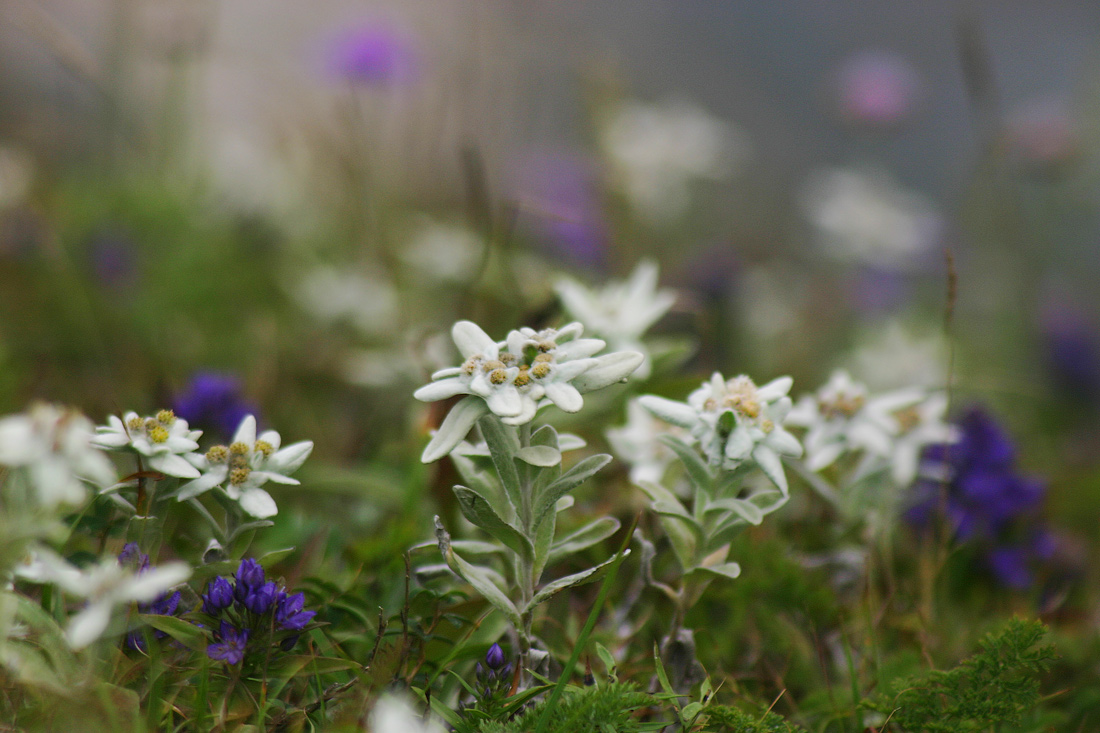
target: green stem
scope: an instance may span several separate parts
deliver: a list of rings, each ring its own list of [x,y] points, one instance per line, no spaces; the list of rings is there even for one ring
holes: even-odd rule
[[[534,546],[535,542],[533,523],[532,467],[519,460],[520,498],[519,517],[521,530]],[[518,631],[520,647],[521,688],[528,686],[530,682],[528,668],[531,646],[533,619],[533,610],[523,611],[521,618],[521,627]],[[537,580],[534,576],[533,558],[522,555],[518,557],[521,601],[520,608],[526,608],[534,596]],[[531,424],[519,425],[518,434],[521,449],[529,447],[531,440]]]

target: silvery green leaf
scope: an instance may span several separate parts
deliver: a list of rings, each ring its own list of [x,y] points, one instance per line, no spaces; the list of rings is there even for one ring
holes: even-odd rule
[[[616,678],[617,664],[611,652],[599,642],[595,642],[596,651],[598,656],[604,664],[609,678],[613,680]]]
[[[540,467],[550,467],[560,464],[561,460],[561,453],[555,448],[548,446],[536,445],[518,449],[516,453],[517,458],[533,466]]]
[[[520,614],[501,586],[493,578],[494,573],[487,568],[470,564],[455,553],[451,543],[450,535],[446,532],[438,516],[435,519],[436,534],[441,554],[449,567],[478,591],[484,598],[501,611],[512,625],[517,628],[521,626]]]
[[[423,452],[421,459],[422,463],[431,463],[449,454],[466,436],[475,423],[490,410],[482,398],[471,395],[458,402],[450,411]]]
[[[595,357],[596,364],[577,377],[572,380],[572,385],[582,394],[604,388],[624,380],[640,366],[644,360],[643,355],[637,352],[629,351],[622,351]]]
[[[484,415],[478,422],[478,426],[488,446],[494,466],[505,490],[514,507],[521,505],[519,472],[513,459],[520,447],[515,429],[505,426],[496,415]]]
[[[568,494],[558,499],[555,505],[555,512],[559,513],[568,509],[574,505],[575,501],[573,496]]]
[[[699,417],[694,408],[687,404],[652,395],[644,395],[638,398],[642,407],[659,419],[674,425],[688,429],[694,427],[699,421]]]
[[[660,502],[665,506],[678,506],[678,511],[674,512],[674,516],[661,516],[661,523],[683,568],[691,567],[699,543],[697,526],[674,494],[659,484],[648,482],[641,482],[637,484],[647,495],[653,504]]]
[[[457,484],[453,489],[463,514],[470,522],[486,531],[518,554],[530,559],[533,549],[531,543],[523,534],[499,514],[488,499],[472,489]]]
[[[569,433],[562,433],[558,435],[559,449],[563,453],[568,451],[577,450],[588,445],[584,439],[576,435]]]
[[[769,479],[785,494],[788,492],[788,486],[781,460],[778,455],[769,448],[762,445],[756,448],[753,452],[753,459]]]
[[[561,538],[552,545],[548,558],[548,563],[552,563],[564,557],[587,548],[613,535],[620,528],[620,522],[612,517],[602,517]]]
[[[707,502],[705,509],[706,514],[717,511],[729,511],[733,512],[750,524],[759,525],[762,521],[764,514],[759,507],[749,501],[735,498],[721,498]]]
[[[549,559],[557,524],[556,512],[548,512],[546,516],[536,524],[536,535],[534,543],[534,555],[533,576],[537,584]]]
[[[556,580],[542,587],[524,608],[522,613],[528,613],[542,603],[548,600],[559,592],[568,588],[595,581],[601,577],[611,563],[615,562],[617,555],[594,567]],[[628,549],[623,552],[624,557],[630,554],[630,550]]]
[[[708,493],[713,492],[714,475],[702,457],[690,446],[677,436],[667,434],[659,437],[659,440],[673,450],[684,466],[694,487]]]
[[[734,562],[728,562],[710,566],[699,566],[694,568],[689,572],[694,573],[700,572],[715,574],[730,579],[735,579],[740,575],[741,569],[738,563]]]
[[[470,486],[484,496],[495,496],[500,494],[499,483],[494,475],[484,470],[473,460],[467,456],[451,453],[451,459],[464,483]]]
[[[568,492],[588,479],[611,461],[611,456],[606,454],[599,454],[581,460],[543,490],[536,499],[535,511],[533,515],[536,525],[543,519],[547,512],[551,511],[559,499]]]

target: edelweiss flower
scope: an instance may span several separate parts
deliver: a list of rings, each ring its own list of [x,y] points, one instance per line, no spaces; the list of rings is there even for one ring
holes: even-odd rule
[[[787,395],[792,384],[791,377],[781,377],[758,388],[749,377],[743,375],[727,381],[716,371],[711,379],[689,395],[687,404],[649,395],[639,398],[642,406],[660,419],[690,430],[712,465],[733,469],[750,459],[783,491],[788,490],[780,456],[785,455],[796,457],[802,455],[802,447],[798,440],[783,428],[782,424],[791,408],[791,400]]]
[[[612,348],[619,350],[632,350],[642,353],[645,359],[634,375],[644,380],[651,371],[649,353],[641,339],[642,335],[671,308],[677,296],[670,290],[657,290],[658,266],[649,260],[639,264],[628,281],[613,282],[599,291],[593,291],[570,278],[560,279],[554,287],[565,308],[592,332],[608,340]]]
[[[853,381],[846,372],[837,371],[815,395],[804,396],[788,416],[787,423],[807,429],[803,440],[807,453],[807,467],[813,471],[819,471],[831,465],[846,452],[862,451],[866,457],[857,472],[862,476],[889,466],[893,480],[905,487],[916,477],[921,452],[927,444],[952,442],[955,431],[942,420],[948,404],[943,394],[929,395],[924,389],[905,389],[870,397],[865,386]]]
[[[460,321],[451,329],[455,344],[466,359],[462,366],[444,369],[432,375],[432,382],[414,392],[414,398],[429,402],[466,394],[480,399],[467,398],[451,411],[422,456],[424,462],[435,461],[455,448],[477,420],[487,412],[493,412],[509,425],[522,425],[531,421],[539,408],[552,403],[567,412],[578,412],[583,406],[582,393],[601,389],[623,380],[639,366],[643,358],[640,353],[627,351],[592,357],[606,345],[603,340],[580,338],[584,327],[579,323],[572,323],[560,329],[546,329],[537,332],[529,328],[514,329],[503,342],[494,342],[480,327],[469,321]]]
[[[145,467],[172,476],[183,478],[196,478],[200,474],[186,458],[198,448],[197,440],[203,431],[189,430],[187,420],[177,418],[172,410],[161,410],[153,417],[141,417],[135,412],[127,412],[122,420],[113,415],[109,416],[107,426],[99,426],[92,444],[110,450],[131,450],[145,457]]]
[[[0,465],[26,468],[40,504],[51,506],[63,503],[78,504],[85,499],[85,487],[82,481],[90,481],[102,487],[114,483],[116,476],[110,461],[93,444],[93,425],[87,418],[74,411],[40,403],[32,406],[27,413],[8,416],[0,420]]]
[[[813,395],[804,395],[791,411],[786,423],[807,429],[803,439],[807,455],[806,465],[812,471],[820,471],[831,465],[845,452],[863,450],[879,455],[888,455],[897,426],[890,413],[910,406],[921,398],[920,394],[904,393],[891,393],[873,398],[868,398],[868,390],[863,384],[853,381],[847,372],[840,370],[833,373],[828,382]]]
[[[70,594],[88,599],[88,605],[70,619],[65,638],[74,649],[86,647],[101,636],[108,627],[114,607],[134,602],[147,603],[157,598],[170,588],[186,580],[191,574],[191,568],[182,562],[169,563],[140,571],[134,567],[125,567],[112,557],[84,570],[77,569],[59,556],[47,550],[38,550],[30,563],[16,569],[16,574],[27,581],[54,584]]]
[[[284,484],[298,485],[299,481],[288,476],[300,467],[312,451],[313,441],[302,441],[280,449],[281,437],[276,431],[266,431],[257,438],[255,417],[248,414],[240,424],[229,446],[217,445],[208,450],[204,456],[198,456],[194,459],[202,475],[180,487],[177,499],[183,501],[194,497],[212,488],[220,486],[232,500],[238,501],[243,509],[254,517],[264,518],[277,515],[277,507],[273,499],[261,486],[268,481]]]
[[[580,411],[584,398],[570,382],[598,363],[592,356],[606,345],[602,340],[578,338],[583,328],[580,323],[573,323],[559,330],[549,329],[538,332],[528,328],[511,331],[504,342],[494,342],[480,327],[469,321],[460,321],[453,326],[452,334],[456,345],[466,360],[462,366],[441,370],[432,375],[433,382],[415,391],[414,397],[423,401],[435,401],[461,394],[476,395],[484,399],[489,409],[509,424],[518,425],[527,423],[533,418],[543,396],[567,412]]]

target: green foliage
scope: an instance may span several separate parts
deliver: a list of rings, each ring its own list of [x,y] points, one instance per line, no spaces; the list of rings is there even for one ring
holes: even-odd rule
[[[703,720],[703,727],[699,730],[708,733],[801,733],[804,729],[788,722],[780,716],[774,713],[768,712],[758,717],[731,706],[717,705],[705,707],[705,716]]]
[[[994,725],[1019,722],[1025,713],[1035,708],[1039,702],[1039,682],[1037,675],[1049,668],[1054,660],[1053,646],[1034,647],[1047,631],[1041,622],[1012,619],[1001,632],[988,634],[980,643],[981,651],[950,670],[932,670],[924,675],[895,681],[893,695],[881,695],[864,706],[887,715],[893,728],[912,732],[947,733],[984,730]]]
[[[638,732],[652,729],[639,720],[637,710],[659,703],[658,699],[637,689],[635,685],[628,683],[617,683],[600,687],[570,688],[547,716],[547,723],[544,729],[547,733],[576,733],[580,731],[627,733]],[[524,733],[533,729],[548,702],[542,702],[529,709],[513,720],[508,722],[486,721],[477,729],[479,733]]]

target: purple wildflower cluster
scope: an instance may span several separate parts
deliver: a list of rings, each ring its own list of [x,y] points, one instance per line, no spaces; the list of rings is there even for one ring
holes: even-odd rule
[[[231,665],[240,664],[250,651],[266,650],[275,643],[285,652],[292,648],[315,615],[315,611],[304,610],[304,593],[289,594],[274,582],[266,580],[264,569],[253,559],[244,559],[232,579],[219,575],[209,583],[203,597],[203,612],[211,623],[214,639],[207,649],[207,654],[211,659],[224,661]]]
[[[165,593],[150,602],[137,604],[140,613],[146,614],[175,616],[179,609],[181,597],[179,590]],[[121,566],[133,568],[138,575],[150,569],[150,559],[148,555],[141,552],[137,544],[132,542],[126,544],[118,557],[118,561]],[[145,652],[146,648],[144,633],[138,629],[128,633],[126,637],[126,645],[132,649]],[[152,632],[157,640],[166,638],[167,634],[155,628]]]
[[[474,669],[482,702],[494,701],[502,695],[507,695],[511,688],[513,675],[513,665],[507,661],[504,653],[499,644],[494,643],[486,653],[484,667],[479,661]]]
[[[1019,475],[1015,468],[1015,448],[1005,432],[989,414],[980,408],[972,408],[959,420],[960,440],[955,444],[931,446],[925,453],[925,462],[945,475],[945,480],[923,479],[913,487],[914,502],[905,518],[917,528],[929,526],[942,510],[959,542],[975,541],[983,546],[988,567],[999,583],[1012,588],[1023,589],[1032,584],[1036,567],[1052,558],[1055,549],[1052,535],[1044,529],[1037,515],[1045,495],[1045,486],[1037,480]]]

